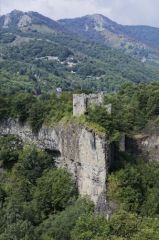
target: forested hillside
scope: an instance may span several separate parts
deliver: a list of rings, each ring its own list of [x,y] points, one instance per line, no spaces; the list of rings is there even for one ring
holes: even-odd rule
[[[159,29],[146,26],[123,26],[100,14],[89,15],[79,18],[55,21],[36,12],[24,12],[16,10],[0,17],[0,125],[8,130],[0,132],[0,240],[159,240],[159,163],[149,159],[148,138],[144,134],[146,154],[135,154],[133,145],[131,151],[121,151],[121,140],[123,136],[127,139],[132,140],[134,135],[141,136],[146,130],[156,132],[152,142],[157,153],[159,148],[158,138],[159,114]],[[104,104],[99,106],[94,105],[88,106],[85,114],[78,117],[73,116],[73,93],[98,93],[102,91],[104,95]],[[59,146],[55,148],[51,148],[35,144],[43,129],[44,137],[41,141],[44,146],[54,144],[54,135]],[[20,137],[11,135],[9,122],[17,123]],[[77,151],[76,146],[83,144],[87,146]],[[84,193],[88,185],[88,196],[80,197]],[[21,131],[21,127],[26,129],[26,135]],[[111,111],[107,112],[107,106],[111,106]],[[27,141],[27,137],[32,140],[30,145]],[[94,196],[98,201],[91,202]],[[70,127],[65,135],[65,128]],[[70,153],[65,156],[62,151]],[[80,191],[81,184],[84,191]],[[93,189],[90,184],[95,184]],[[64,165],[59,161],[65,161]],[[66,169],[60,167],[65,165]]]
[[[137,132],[145,128],[146,126],[157,127],[159,119],[158,120],[159,110],[159,81],[151,84],[139,84],[139,85],[128,83],[124,84],[117,93],[110,93],[105,95],[105,104],[112,104],[112,112],[110,116],[104,107],[95,106],[89,109],[87,114],[80,119],[77,119],[72,116],[73,107],[72,98],[72,92],[65,92],[60,96],[53,94],[49,95],[45,94],[38,97],[31,93],[19,93],[14,95],[1,97],[0,116],[1,121],[5,120],[9,118],[18,119],[22,122],[27,121],[34,132],[39,130],[43,124],[50,125],[56,124],[60,121],[84,121],[90,123],[95,123],[105,131],[110,137],[117,136],[121,132],[130,133]]]
[[[65,90],[86,90],[99,91],[103,90],[108,92],[118,90],[122,83],[129,82],[139,83],[155,81],[159,79],[159,73],[157,61],[157,55],[150,54],[153,59],[155,59],[155,63],[145,61],[148,49],[143,47],[136,55],[132,55],[131,52],[125,52],[124,48],[113,48],[99,41],[95,41],[92,37],[86,38],[84,35],[76,34],[62,24],[62,22],[57,22],[47,18],[37,13],[31,12],[25,13],[18,11],[14,11],[7,15],[0,17],[0,79],[1,87],[0,92],[2,95],[15,93],[18,91],[27,92],[31,92],[37,95],[46,92],[53,92],[57,87],[61,87]]]
[[[114,240],[145,240],[150,239],[155,240],[159,240],[159,206],[158,202],[159,190],[159,166],[157,162],[145,162],[145,159],[139,159],[125,153],[118,153],[116,161],[116,165],[112,167],[108,181],[108,192],[106,197],[112,207],[112,215],[109,221],[102,214],[94,213],[94,204],[88,199],[82,199],[78,194],[76,186],[72,175],[63,169],[57,169],[54,164],[55,156],[47,151],[42,151],[33,146],[26,145],[17,137],[8,135],[0,137],[0,240],[7,240],[15,239],[20,240],[26,239],[31,240],[103,240],[107,239]],[[43,124],[50,126],[56,125],[60,122],[64,124],[68,122],[84,124],[105,132],[111,143],[118,143],[120,134],[124,132],[129,135],[141,132],[139,131],[146,127],[158,126],[159,104],[159,83],[134,85],[129,83],[120,88],[119,93],[110,93],[105,96],[105,103],[112,103],[112,115],[108,114],[105,108],[92,106],[86,115],[79,118],[72,117],[72,93],[63,93],[59,98],[55,94],[36,97],[30,93],[22,93],[10,96],[3,96],[0,100],[0,120],[4,121],[9,118],[18,119],[23,124],[27,121],[36,135]]]
[[[108,222],[103,215],[94,214],[94,205],[87,199],[80,199],[77,193],[76,187],[71,175],[65,170],[54,168],[52,156],[32,146],[23,146],[19,139],[12,136],[0,137],[0,162],[6,172],[1,176],[0,189],[0,240],[16,239],[20,240],[25,239],[32,240],[49,240],[53,239],[58,240],[89,240],[106,239],[115,240],[119,239],[126,240],[137,240],[141,239],[144,240],[151,239],[158,240],[159,233],[158,206],[158,197],[159,167],[157,163],[150,163],[146,165],[141,162],[137,164],[135,162],[127,163],[123,169],[113,172],[109,179],[110,188],[109,189],[109,199],[116,202],[116,212]]]
[[[159,29],[157,28],[146,26],[126,26],[119,24],[104,16],[100,14],[96,14],[92,15],[88,15],[80,18],[59,20],[59,23],[63,26],[74,32],[78,35],[84,37],[88,40],[90,39],[95,42],[96,42],[112,47],[116,49],[123,49],[127,53],[143,61],[153,62],[157,62],[159,58]]]

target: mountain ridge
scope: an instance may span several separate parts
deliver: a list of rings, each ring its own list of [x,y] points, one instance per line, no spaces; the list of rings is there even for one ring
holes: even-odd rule
[[[88,15],[83,17],[72,19],[65,19],[57,21],[63,26],[80,35],[88,39],[90,38],[95,41],[101,43],[105,44],[108,46],[112,47],[125,49],[125,51],[134,55],[135,55],[137,50],[139,54],[144,49],[149,48],[151,54],[155,55],[154,49],[159,50],[159,28],[155,28],[150,26],[135,26],[123,25],[119,24],[104,16],[100,14],[94,14],[92,15]],[[144,55],[141,57],[145,57]]]
[[[32,30],[39,30],[38,25],[45,25],[49,28],[44,30],[49,31],[69,31],[96,42],[102,43],[107,45],[107,46],[124,49],[128,52],[132,52],[131,49],[134,48],[138,49],[145,48],[155,49],[159,51],[159,28],[143,25],[134,25],[136,26],[118,24],[118,23],[103,15],[97,13],[76,18],[61,19],[56,21],[37,12],[32,11],[26,12],[21,11],[17,10],[14,10],[9,13],[0,17],[0,28],[16,27],[21,30],[25,31],[29,30],[26,28],[31,26]]]
[[[9,13],[0,17],[0,28],[5,29],[11,29],[9,28],[19,29],[22,31],[26,31],[30,30],[31,27],[32,29],[33,30],[37,30],[38,32],[38,28],[36,28],[36,25],[44,25],[51,29],[56,30],[62,30],[61,26],[55,21],[37,12],[32,11],[26,12],[21,11],[17,10],[14,10]]]
[[[124,44],[119,47],[114,45],[116,40],[124,41],[120,33],[123,29],[120,25],[101,15],[96,14],[91,17],[87,16],[73,20],[75,23],[71,25],[71,29],[65,26],[61,23],[48,18],[36,12],[31,11],[27,13],[15,10],[8,15],[0,17],[0,72],[1,89],[2,93],[21,91],[33,91],[39,94],[43,92],[51,91],[57,87],[61,87],[66,90],[73,90],[78,89],[82,90],[103,91],[116,91],[124,82],[143,83],[158,80],[159,72],[158,68],[159,60],[159,56],[156,49],[148,48],[143,44],[139,45],[134,39],[131,48],[127,46],[130,45],[129,38],[125,38]],[[84,27],[87,19],[88,27],[91,31],[83,31],[79,24]]]

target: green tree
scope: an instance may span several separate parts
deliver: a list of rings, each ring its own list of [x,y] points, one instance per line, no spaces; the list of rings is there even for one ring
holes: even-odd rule
[[[27,178],[31,183],[35,183],[37,179],[37,178],[41,177],[42,174],[44,170],[52,166],[53,166],[53,160],[48,154],[43,151],[38,150],[35,146],[26,146],[21,153],[19,159],[18,163],[15,166],[14,171],[16,171],[16,174],[23,177]]]
[[[26,121],[29,116],[29,110],[31,106],[36,100],[36,98],[31,94],[27,94],[22,93],[15,95],[12,102],[12,116],[19,119],[22,122]]]
[[[9,100],[5,97],[0,96],[0,120],[3,120],[7,118],[9,114],[10,107],[8,101]]]
[[[37,180],[37,187],[35,190],[34,196],[34,200],[35,208],[42,218],[42,219],[47,217],[50,214],[56,213],[63,210],[75,200],[76,196],[76,190],[74,180],[73,182],[72,177],[66,170],[62,169],[51,169],[51,170],[44,172],[43,176]]]
[[[88,215],[93,212],[94,208],[94,207],[93,203],[86,199],[79,199],[72,205],[67,207],[65,210],[58,214],[49,216],[49,218],[44,221],[39,228],[39,232],[42,240],[48,239],[61,240],[70,240],[71,231],[72,231],[77,221],[80,217],[84,215]]]
[[[138,233],[136,233],[132,239],[133,240],[151,240],[149,239],[154,240],[159,240],[159,222],[158,218],[143,218],[141,224],[139,225],[139,229]]]
[[[19,157],[19,153],[22,148],[22,144],[20,140],[16,137],[12,135],[7,135],[9,136],[0,137],[0,164],[5,168],[9,168],[13,166],[17,161]]]
[[[155,216],[159,214],[159,205],[157,200],[159,196],[159,167],[158,163],[151,162],[146,164],[146,163],[140,161],[138,164],[127,164],[124,169],[122,169],[112,174],[109,179],[109,192],[108,194],[110,199],[116,202],[119,207],[125,210],[137,213],[146,216]]]
[[[99,238],[100,239],[109,239],[110,234],[110,230],[109,225],[105,217],[98,215],[84,215],[79,218],[74,228],[71,233],[71,240],[95,240]]]
[[[5,229],[4,233],[0,235],[0,240],[14,240],[12,239],[21,240],[37,240],[36,236],[35,235],[34,228],[30,222],[26,221],[19,221],[10,225]]]
[[[121,212],[114,213],[111,219],[109,224],[110,228],[110,232],[113,237],[113,235],[115,236],[124,238],[129,239],[136,233],[137,233],[140,227],[140,220],[136,214],[132,214],[127,212]]]
[[[31,127],[33,131],[33,132],[37,133],[40,128],[41,128],[45,118],[46,111],[47,109],[45,104],[39,101],[37,102],[35,102],[30,109],[29,112],[28,120],[29,124]]]
[[[5,201],[6,196],[6,192],[4,190],[0,184],[0,208],[1,210]]]

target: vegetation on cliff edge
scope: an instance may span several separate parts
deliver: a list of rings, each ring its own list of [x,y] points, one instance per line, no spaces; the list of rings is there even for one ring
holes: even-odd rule
[[[109,221],[103,216],[98,214],[94,214],[94,205],[87,199],[80,199],[77,193],[76,187],[71,175],[65,169],[55,169],[53,156],[32,146],[24,146],[13,136],[0,137],[1,146],[0,151],[0,161],[5,170],[0,176],[0,240],[7,240],[15,239],[20,240],[24,239],[31,240],[103,240],[107,239],[112,240],[145,240],[150,239],[155,240],[159,240],[159,208],[158,204],[159,188],[159,167],[158,163],[152,163],[146,164],[143,162],[138,163],[135,161],[127,162],[123,168],[112,173],[109,178],[109,200],[115,203],[116,212],[112,216]],[[14,149],[12,157],[10,146]]]

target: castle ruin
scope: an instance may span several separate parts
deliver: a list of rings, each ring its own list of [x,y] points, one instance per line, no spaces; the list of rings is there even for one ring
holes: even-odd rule
[[[111,104],[108,105],[104,105],[104,95],[103,93],[99,93],[97,94],[74,94],[73,97],[73,116],[74,116],[78,117],[87,113],[88,107],[89,107],[93,105],[99,106],[103,105],[106,108],[109,114],[110,113],[111,115]]]

